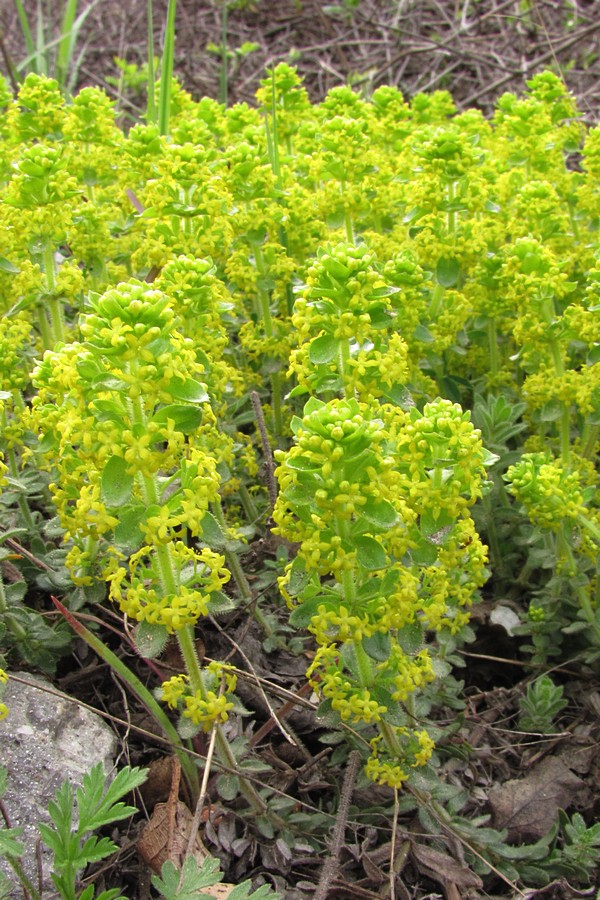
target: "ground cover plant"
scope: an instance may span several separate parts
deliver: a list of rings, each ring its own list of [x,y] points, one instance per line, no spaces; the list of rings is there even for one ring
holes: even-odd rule
[[[154,113],[125,131],[104,91],[88,87],[66,100],[56,81],[31,72],[15,96],[2,84],[0,229],[3,574],[0,593],[2,672],[32,666],[60,679],[72,670],[72,635],[80,636],[119,678],[159,734],[153,746],[131,737],[136,765],[146,766],[169,748],[187,807],[198,814],[185,853],[156,865],[154,888],[165,896],[190,896],[213,871],[194,856],[195,827],[234,884],[251,877],[263,896],[375,896],[422,897],[434,893],[511,896],[538,888],[592,895],[600,845],[591,758],[596,734],[577,712],[579,697],[563,674],[575,672],[581,691],[594,693],[600,649],[597,464],[600,396],[599,127],[585,125],[561,79],[545,70],[500,99],[491,119],[474,110],[458,112],[449,93],[417,94],[409,103],[396,87],[379,87],[368,100],[342,85],[312,104],[294,68],[282,63],[266,73],[253,106],[192,98],[178,82],[162,77]],[[105,813],[74,832],[68,864],[55,862],[60,896],[115,896],[137,865],[115,861],[108,886],[77,882],[75,857],[97,863],[110,840],[84,834],[121,817]],[[531,823],[506,791],[492,791],[506,748],[537,772],[516,791],[542,793],[561,765],[572,776]],[[516,663],[516,674],[487,691],[465,661],[499,658],[498,646]],[[73,796],[65,790],[53,806],[53,823],[68,833]],[[526,746],[503,744],[484,725],[498,715]],[[18,861],[18,834],[8,828],[0,848]],[[103,781],[97,773],[86,786],[102,810]],[[55,848],[59,842],[47,825],[41,836]]]

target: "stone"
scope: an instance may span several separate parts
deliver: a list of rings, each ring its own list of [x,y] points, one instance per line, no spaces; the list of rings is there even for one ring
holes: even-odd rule
[[[112,768],[117,745],[115,735],[101,717],[59,692],[45,679],[29,674],[20,681],[9,678],[2,701],[8,706],[8,716],[0,722],[0,765],[7,769],[8,787],[3,802],[12,827],[22,826],[25,830],[21,838],[26,850],[22,861],[26,874],[37,888],[38,882],[36,856],[36,848],[39,837],[37,822],[50,822],[47,810],[48,802],[67,778],[76,786],[81,785],[83,774],[100,761],[107,772]],[[43,890],[55,893],[51,879],[52,853],[42,847]],[[0,871],[7,875],[15,888],[9,897],[22,898],[23,894],[8,863],[0,858]]]

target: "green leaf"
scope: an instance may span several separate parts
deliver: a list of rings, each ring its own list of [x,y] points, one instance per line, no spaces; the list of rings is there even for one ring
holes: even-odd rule
[[[316,397],[311,397],[304,406],[303,415],[307,416],[321,409],[326,405],[323,401]]]
[[[6,272],[10,274],[20,274],[20,269],[4,257],[0,257],[0,271]]]
[[[119,425],[124,429],[124,417],[125,409],[123,404],[112,400],[94,400],[92,405],[96,415],[96,421],[100,422],[111,421]]]
[[[218,777],[216,784],[217,790],[222,799],[230,802],[234,800],[239,793],[240,785],[240,779],[234,775],[225,774]]]
[[[373,635],[363,638],[362,643],[365,652],[373,659],[380,662],[387,660],[390,654],[391,642],[389,633],[375,632]]]
[[[295,628],[306,628],[310,623],[313,617],[317,615],[319,606],[323,605],[325,601],[324,597],[320,595],[303,602],[291,612],[289,619],[290,625]]]
[[[193,406],[178,404],[169,404],[159,409],[152,417],[151,422],[158,424],[166,424],[168,419],[173,421],[175,430],[185,434],[189,434],[195,431],[201,423],[203,415],[202,410],[198,409]]]
[[[130,507],[125,510],[120,512],[119,518],[119,522],[114,531],[114,539],[115,543],[119,549],[125,552],[133,552],[142,545],[144,538],[140,528],[140,524],[145,518],[147,511],[142,505]]]
[[[134,639],[135,645],[141,656],[146,659],[153,659],[158,657],[165,647],[168,637],[167,629],[162,625],[142,621],[137,626],[134,633]]]
[[[226,535],[214,515],[207,511],[202,518],[202,540],[212,549],[217,550],[224,549],[228,539]]]
[[[82,785],[77,791],[78,833],[82,834],[128,817],[137,811],[135,807],[128,806],[120,802],[120,798],[142,784],[147,779],[147,770],[136,767],[126,767],[120,770],[106,788],[107,776],[104,772],[102,764],[98,763],[84,776]]]
[[[24,844],[18,839],[24,831],[23,827],[9,828],[4,828],[0,829],[0,857],[5,856],[10,856],[18,858],[22,856],[24,852]]]
[[[261,834],[266,838],[270,840],[274,837],[274,830],[273,825],[269,817],[265,815],[256,817],[255,822],[256,826],[260,834]]]
[[[418,652],[422,648],[423,642],[423,630],[420,622],[415,622],[405,626],[397,632],[396,638],[399,645],[406,653],[411,654]]]
[[[558,421],[561,417],[563,413],[564,405],[563,403],[557,400],[552,400],[545,403],[542,407],[539,414],[540,420],[543,422],[549,422]]]
[[[360,565],[370,571],[373,571],[385,568],[388,563],[388,557],[380,543],[373,538],[365,535],[360,535],[352,539],[352,543],[357,547],[357,559]]]
[[[214,885],[221,881],[222,875],[219,869],[219,861],[212,857],[205,857],[200,868],[194,857],[188,856],[180,872],[170,860],[164,863],[161,870],[162,879],[157,876],[152,876],[151,881],[154,888],[167,900],[197,900],[199,892],[203,889]]]
[[[184,740],[190,739],[196,736],[200,730],[200,726],[196,724],[189,718],[181,715],[177,724],[177,731],[180,737]]]
[[[208,402],[209,398],[205,385],[193,379],[188,379],[184,380],[178,377],[173,377],[169,383],[169,391],[172,397],[176,400],[193,404],[198,404]]]
[[[455,258],[441,258],[436,267],[436,279],[439,285],[445,288],[450,288],[455,286],[458,282],[460,274],[460,264]]]
[[[350,271],[348,267],[332,256],[322,260],[322,265],[326,272],[335,278],[344,281],[349,277]]]
[[[331,362],[335,359],[339,349],[339,340],[331,334],[324,334],[311,341],[309,348],[309,357],[311,362],[315,364],[326,364]]]
[[[209,613],[214,616],[219,616],[236,609],[236,604],[234,599],[221,591],[215,591],[210,594],[208,606]]]
[[[88,865],[98,862],[115,852],[118,848],[116,844],[106,836],[99,839],[95,836],[90,836],[78,850],[76,862],[76,868],[81,869]],[[128,810],[136,811],[135,808],[127,807]]]
[[[130,499],[132,495],[134,480],[133,475],[127,472],[127,463],[122,457],[112,456],[106,464],[103,470],[101,478],[101,492],[102,498],[107,505],[113,507],[120,507],[126,504]]]
[[[310,581],[311,576],[307,571],[304,561],[297,556],[291,565],[289,578],[287,587],[287,591],[293,596],[297,596],[303,591]]]
[[[298,506],[314,505],[315,487],[305,487],[301,485],[292,485],[284,491],[285,499],[293,506],[297,505]]]
[[[392,504],[386,500],[377,500],[370,498],[364,506],[360,510],[360,516],[381,530],[384,530],[393,527],[398,521],[398,516]]]

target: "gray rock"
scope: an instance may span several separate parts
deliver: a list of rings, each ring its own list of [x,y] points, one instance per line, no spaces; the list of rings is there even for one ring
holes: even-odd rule
[[[116,750],[116,737],[103,719],[75,702],[66,695],[57,692],[47,680],[26,674],[27,685],[10,678],[2,698],[9,710],[8,716],[0,722],[0,763],[8,771],[8,789],[3,799],[12,827],[23,826],[25,830],[21,839],[25,846],[25,855],[22,860],[26,874],[37,887],[36,847],[39,835],[36,825],[40,821],[48,822],[47,805],[65,779],[69,778],[74,785],[80,785],[84,774],[95,764],[102,762],[106,772],[112,767]],[[50,878],[52,855],[49,851],[42,851],[43,887],[53,896],[55,892]],[[10,897],[23,898],[22,890],[17,886],[14,874],[4,859],[0,861],[0,871],[8,875],[15,888]]]

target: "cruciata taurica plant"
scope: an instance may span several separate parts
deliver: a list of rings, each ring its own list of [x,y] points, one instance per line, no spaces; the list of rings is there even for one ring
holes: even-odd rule
[[[300,544],[297,556],[280,583],[296,625],[307,625],[319,645],[308,673],[310,682],[325,698],[322,710],[335,710],[344,721],[377,725],[366,770],[374,780],[397,787],[408,777],[407,770],[427,762],[434,744],[425,730],[415,728],[410,695],[435,677],[435,666],[424,638],[428,632],[457,634],[469,619],[467,610],[486,577],[486,554],[469,515],[469,508],[482,493],[486,455],[479,434],[461,408],[442,398],[425,405],[422,411],[376,400],[347,375],[360,338],[367,363],[375,326],[386,313],[381,300],[389,294],[360,248],[339,248],[332,254],[323,253],[309,274],[309,285],[294,314],[301,338],[309,336],[316,321],[319,334],[307,344],[305,383],[342,391],[345,396],[325,402],[313,396],[306,404],[303,417],[291,420],[295,443],[288,452],[276,451],[280,492],[274,512],[277,533]],[[373,353],[378,379],[386,380],[385,354]],[[314,367],[327,362],[328,379],[314,378]]]
[[[146,656],[160,652],[168,634],[177,634],[190,687],[185,693],[184,715],[196,726],[208,729],[215,722],[224,721],[232,704],[228,695],[216,696],[211,672],[207,688],[194,651],[192,627],[222,597],[220,590],[230,577],[221,555],[194,545],[202,536],[202,522],[209,505],[218,498],[219,480],[210,432],[214,419],[205,385],[197,379],[205,373],[192,343],[180,333],[168,296],[137,281],[121,284],[90,301],[90,310],[79,323],[83,342],[66,345],[47,353],[33,375],[38,393],[32,417],[41,435],[41,453],[54,478],[50,487],[67,540],[72,543],[66,560],[77,583],[90,584],[99,574],[109,582],[109,595],[125,615],[139,623],[137,641]],[[164,687],[166,701],[174,706],[174,689],[168,681]]]

